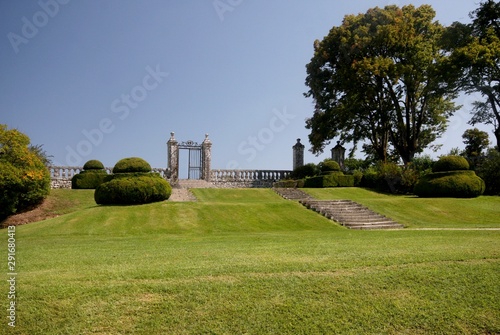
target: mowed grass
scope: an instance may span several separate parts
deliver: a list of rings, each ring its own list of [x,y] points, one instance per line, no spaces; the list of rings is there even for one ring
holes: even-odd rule
[[[305,189],[308,193],[318,199],[326,200],[331,199],[350,199],[358,202],[377,212],[381,213],[410,228],[500,228],[500,196],[484,196],[469,199],[457,198],[421,198],[414,196],[406,196],[386,194],[381,194],[370,190],[359,188],[328,188],[326,189]]]
[[[6,316],[1,327],[11,334],[491,334],[500,333],[500,231],[432,231],[410,230],[386,231],[354,231],[345,229],[292,201],[284,200],[269,189],[222,190],[218,189],[193,190],[200,201],[189,203],[166,202],[137,206],[95,206],[82,200],[94,196],[90,190],[65,196],[82,199],[72,212],[53,219],[17,227],[17,319],[15,328],[8,327]],[[408,224],[421,227],[426,225],[410,219]],[[362,189],[357,196],[369,198],[379,196],[364,194]],[[9,292],[5,280],[1,291]]]

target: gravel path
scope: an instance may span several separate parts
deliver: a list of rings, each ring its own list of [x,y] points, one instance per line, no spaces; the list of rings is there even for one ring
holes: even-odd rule
[[[197,200],[195,196],[193,195],[189,189],[181,188],[172,188],[172,193],[168,201],[179,202],[191,201],[195,201]]]

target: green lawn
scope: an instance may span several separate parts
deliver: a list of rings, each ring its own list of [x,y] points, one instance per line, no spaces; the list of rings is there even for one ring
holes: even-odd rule
[[[194,203],[166,202],[137,206],[96,206],[91,201],[92,191],[55,191],[52,196],[60,196],[59,192],[69,192],[62,197],[69,201],[66,215],[16,228],[17,252],[17,320],[15,329],[8,328],[6,317],[0,326],[11,334],[373,334],[500,334],[500,231],[484,230],[449,231],[443,230],[354,231],[345,229],[292,201],[284,200],[269,189],[222,190],[218,189],[193,190],[200,201]],[[307,190],[319,198],[345,197],[350,193],[353,199],[401,215],[413,212],[419,199],[385,196],[363,190],[343,189],[340,194],[327,190]],[[474,210],[485,208],[481,215],[491,218],[498,214],[498,199],[485,197],[470,201]],[[404,225],[418,228],[435,227],[445,216],[435,220],[408,218]],[[451,210],[446,202],[430,202],[434,207],[421,206],[420,214],[432,219],[431,212]],[[484,221],[483,226],[500,227],[500,223]],[[465,223],[454,220],[453,227],[462,227]],[[3,280],[2,292],[8,292],[7,282]],[[7,300],[4,295],[3,309],[6,316]]]
[[[483,196],[476,198],[468,199],[446,198],[419,198],[415,196],[406,196],[382,194],[359,188],[329,188],[327,189],[307,189],[306,191],[316,198],[325,200],[332,199],[350,199],[359,202],[375,211],[381,213],[410,228],[500,228],[500,196]]]

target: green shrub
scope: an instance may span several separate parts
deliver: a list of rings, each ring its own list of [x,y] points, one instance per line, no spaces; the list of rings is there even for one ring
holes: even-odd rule
[[[105,181],[106,177],[108,176],[103,164],[97,160],[89,160],[84,164],[83,169],[79,174],[74,175],[71,181],[72,185],[72,189],[94,189]]]
[[[50,189],[50,175],[49,171],[37,153],[30,149],[29,145],[30,143],[29,137],[15,129],[8,130],[6,125],[0,125],[0,220],[10,215],[20,211],[28,209],[42,202],[49,193]]]
[[[321,173],[326,174],[324,173],[335,171],[341,171],[340,166],[336,161],[331,160],[327,159],[320,163],[320,167]]]
[[[354,175],[344,175],[340,173],[337,174],[331,174],[320,176],[313,177],[305,179],[304,183],[304,187],[309,188],[316,188],[339,187],[354,187]]]
[[[492,195],[500,195],[500,152],[494,149],[490,149],[487,154],[485,158],[478,167],[476,173],[484,180],[486,185],[485,194]]]
[[[86,170],[74,175],[71,181],[72,185],[72,189],[94,189],[104,182],[108,176],[105,170]]]
[[[414,193],[420,197],[446,197],[469,198],[476,197],[484,193],[485,187],[484,181],[476,175],[474,171],[462,171],[453,171],[437,172],[426,175],[419,180],[415,186]]]
[[[293,179],[303,179],[307,177],[311,177],[317,175],[318,173],[318,168],[315,164],[311,163],[308,163],[293,170],[290,176]]]
[[[350,175],[336,174],[331,174],[323,176],[322,187],[353,187],[354,185],[354,176]]]
[[[136,172],[141,172],[146,173],[152,171],[150,164],[141,158],[135,157],[126,158],[122,159],[116,163],[114,167],[112,172],[115,174],[119,173]]]
[[[363,179],[363,172],[359,170],[353,170],[353,171],[349,173],[353,176],[354,180],[354,186],[357,187],[361,185],[362,177]]]
[[[451,155],[442,157],[433,165],[432,172],[457,171],[460,170],[469,170],[469,164],[467,160],[461,156],[457,156]]]
[[[304,181],[304,187],[307,188],[322,188],[323,186],[323,176],[318,176],[314,177],[306,178]]]
[[[172,190],[170,184],[157,173],[145,173],[141,175],[131,176],[121,176],[113,179],[98,186],[94,194],[94,198],[97,204],[108,205],[114,205],[118,204],[122,205],[141,204],[166,200],[170,197]]]
[[[104,170],[105,168],[103,164],[103,163],[98,160],[89,160],[84,164],[83,169],[84,171],[95,170]]]

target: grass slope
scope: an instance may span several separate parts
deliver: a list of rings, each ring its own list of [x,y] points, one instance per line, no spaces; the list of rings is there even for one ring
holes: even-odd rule
[[[500,332],[500,268],[499,231],[353,231],[345,229],[294,202],[284,200],[269,190],[194,190],[199,201],[194,203],[166,202],[137,206],[81,206],[79,210],[50,220],[17,227],[18,317],[16,329],[6,329],[12,334],[371,334],[492,334]],[[0,289],[9,292],[5,280]],[[6,318],[0,327],[8,328]]]
[[[483,196],[471,199],[455,198],[419,198],[415,196],[406,196],[377,193],[373,191],[360,188],[330,188],[328,189],[305,189],[308,193],[318,199],[326,200],[331,199],[350,199],[358,202],[411,228],[427,228],[431,227],[440,228],[500,228],[500,196]]]

